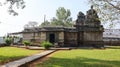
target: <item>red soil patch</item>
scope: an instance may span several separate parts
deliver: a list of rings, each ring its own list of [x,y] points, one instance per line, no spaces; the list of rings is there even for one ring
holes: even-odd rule
[[[53,54],[54,53],[50,54],[44,57],[32,62],[27,66],[30,67],[36,67],[37,64],[41,64],[48,60],[49,60],[50,56],[51,58]]]

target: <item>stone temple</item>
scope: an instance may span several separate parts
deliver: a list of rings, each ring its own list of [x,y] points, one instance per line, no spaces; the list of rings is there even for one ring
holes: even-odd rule
[[[104,46],[103,41],[103,33],[104,29],[102,25],[100,25],[101,23],[98,16],[96,11],[93,8],[93,6],[91,6],[91,9],[87,11],[87,13],[85,16],[84,13],[80,12],[78,14],[76,22],[74,26],[75,27],[63,27],[59,26],[53,27],[49,26],[43,27],[30,28],[26,28],[21,32],[20,32],[23,36],[23,40],[28,40],[37,44],[39,44],[44,41],[50,41],[52,43],[57,43],[59,47],[80,47],[78,46],[83,47],[81,46],[86,47],[90,47],[88,46],[97,47],[102,47]]]

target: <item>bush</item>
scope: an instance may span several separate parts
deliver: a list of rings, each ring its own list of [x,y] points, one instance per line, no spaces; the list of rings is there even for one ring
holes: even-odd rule
[[[49,49],[53,44],[48,41],[44,41],[43,43],[42,41],[42,45],[41,43],[42,47],[44,47],[45,49]]]
[[[10,45],[12,42],[13,41],[9,38],[6,38],[5,41],[6,45],[9,46],[10,46]]]
[[[25,41],[22,43],[26,46],[29,46],[31,44],[30,41]]]

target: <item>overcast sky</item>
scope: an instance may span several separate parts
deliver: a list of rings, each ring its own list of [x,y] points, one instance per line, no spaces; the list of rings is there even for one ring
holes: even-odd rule
[[[17,10],[19,14],[18,16],[13,16],[8,14],[10,13],[7,12],[7,8],[6,6],[2,6],[2,8],[0,5],[0,21],[3,23],[0,23],[0,36],[3,36],[7,34],[7,33],[18,32],[23,30],[24,25],[28,23],[30,21],[35,21],[39,23],[40,25],[42,21],[43,23],[44,18],[44,15],[46,15],[46,19],[49,20],[53,17],[55,17],[56,9],[58,9],[58,7],[63,7],[67,9],[70,9],[71,13],[71,18],[72,16],[73,20],[76,20],[78,12],[81,11],[86,14],[86,11],[90,9],[90,5],[88,4],[87,0],[24,0],[26,3],[26,8],[22,10],[21,9]],[[3,0],[0,0],[1,1]]]

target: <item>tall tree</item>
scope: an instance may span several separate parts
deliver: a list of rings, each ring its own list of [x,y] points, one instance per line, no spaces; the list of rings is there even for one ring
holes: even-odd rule
[[[72,18],[70,17],[71,15],[71,13],[69,9],[65,9],[64,7],[59,7],[56,11],[56,19],[54,16],[53,19],[51,21],[52,26],[53,25],[57,25],[62,26],[71,27],[72,25],[71,21],[72,23]]]
[[[38,26],[38,23],[35,21],[31,21],[29,22],[27,23],[29,24],[25,24],[24,27],[25,28],[31,28],[29,27],[34,28]]]
[[[98,12],[100,17],[103,21],[107,21],[111,22],[116,20],[120,20],[119,16],[120,18],[120,0],[89,0],[89,3],[93,5],[94,7]]]
[[[21,8],[21,9],[25,8],[25,1],[23,0],[1,0],[0,2],[0,6],[7,5],[5,4],[9,5],[8,10],[9,14],[13,14],[11,15],[15,16],[19,14],[15,11],[14,7],[17,7],[17,9]]]
[[[29,24],[25,24],[24,27],[25,28],[29,28]]]
[[[46,26],[50,25],[50,22],[48,20],[44,20],[46,21],[42,22],[40,26]]]
[[[30,27],[37,27],[38,25],[38,23],[34,21],[31,21],[28,23]]]

